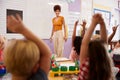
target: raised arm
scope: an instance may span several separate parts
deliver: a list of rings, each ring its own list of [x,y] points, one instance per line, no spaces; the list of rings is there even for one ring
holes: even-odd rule
[[[108,37],[108,43],[110,44],[111,41],[116,33],[117,27],[119,26],[115,26],[111,29],[113,30],[112,34]]]
[[[74,46],[74,42],[76,35],[76,29],[79,21],[76,21],[74,25],[74,27],[72,37],[72,48]]]
[[[46,44],[39,38],[33,34],[30,30],[26,28],[21,19],[18,14],[17,16],[17,20],[16,18],[12,16],[8,16],[7,22],[7,26],[10,31],[19,33],[26,37],[28,39],[32,41],[37,44],[38,47],[40,51],[40,63],[39,61],[40,69],[41,69],[46,72],[47,75],[49,73],[50,65],[50,50]]]
[[[84,19],[83,24],[80,25],[84,28],[83,29],[82,32],[81,37],[84,37],[85,33],[86,24],[87,24],[85,20]]]
[[[107,31],[106,33],[107,29],[106,31],[106,26],[104,21],[102,17],[101,16],[100,27],[100,32],[101,40],[102,40],[107,43],[108,43],[107,36]]]
[[[89,28],[85,34],[83,38],[81,48],[80,55],[80,59],[81,65],[84,61],[84,59],[88,57],[87,53],[88,55],[88,49],[89,43],[91,39],[91,37],[96,26],[99,22],[100,20],[101,15],[99,14],[95,14],[92,19],[92,20],[91,24]]]

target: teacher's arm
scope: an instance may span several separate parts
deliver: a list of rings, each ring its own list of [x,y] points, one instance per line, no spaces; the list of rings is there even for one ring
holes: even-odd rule
[[[63,16],[63,20],[64,32],[64,40],[67,41],[66,31],[66,27],[64,18]]]
[[[54,32],[54,26],[53,22],[54,18],[52,21],[52,23],[53,25],[51,34],[50,41],[52,41]]]

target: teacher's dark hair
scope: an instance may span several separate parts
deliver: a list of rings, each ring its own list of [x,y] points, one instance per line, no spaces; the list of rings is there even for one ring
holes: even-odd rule
[[[55,5],[54,7],[54,11],[59,10],[61,13],[61,6],[59,5]]]

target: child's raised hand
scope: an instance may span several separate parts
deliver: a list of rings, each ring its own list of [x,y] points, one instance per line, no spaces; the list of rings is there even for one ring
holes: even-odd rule
[[[112,28],[113,32],[117,32],[116,31],[118,27],[119,26],[115,26]]]
[[[19,15],[17,14],[15,18],[13,15],[8,16],[7,19],[7,27],[10,31],[18,33],[22,33],[22,32],[24,29],[24,25]]]
[[[84,28],[85,28],[87,23],[85,19],[84,21],[83,19],[82,24],[79,24]]]
[[[96,25],[101,23],[102,21],[101,22],[102,18],[102,15],[98,13],[97,13],[93,15],[92,22],[96,24]]]
[[[79,21],[78,19],[75,23],[75,26],[77,26],[79,22]]]

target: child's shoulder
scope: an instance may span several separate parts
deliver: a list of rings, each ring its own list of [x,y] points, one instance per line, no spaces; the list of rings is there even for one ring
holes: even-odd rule
[[[38,69],[38,71],[30,77],[30,80],[48,80],[47,75],[42,69]]]

